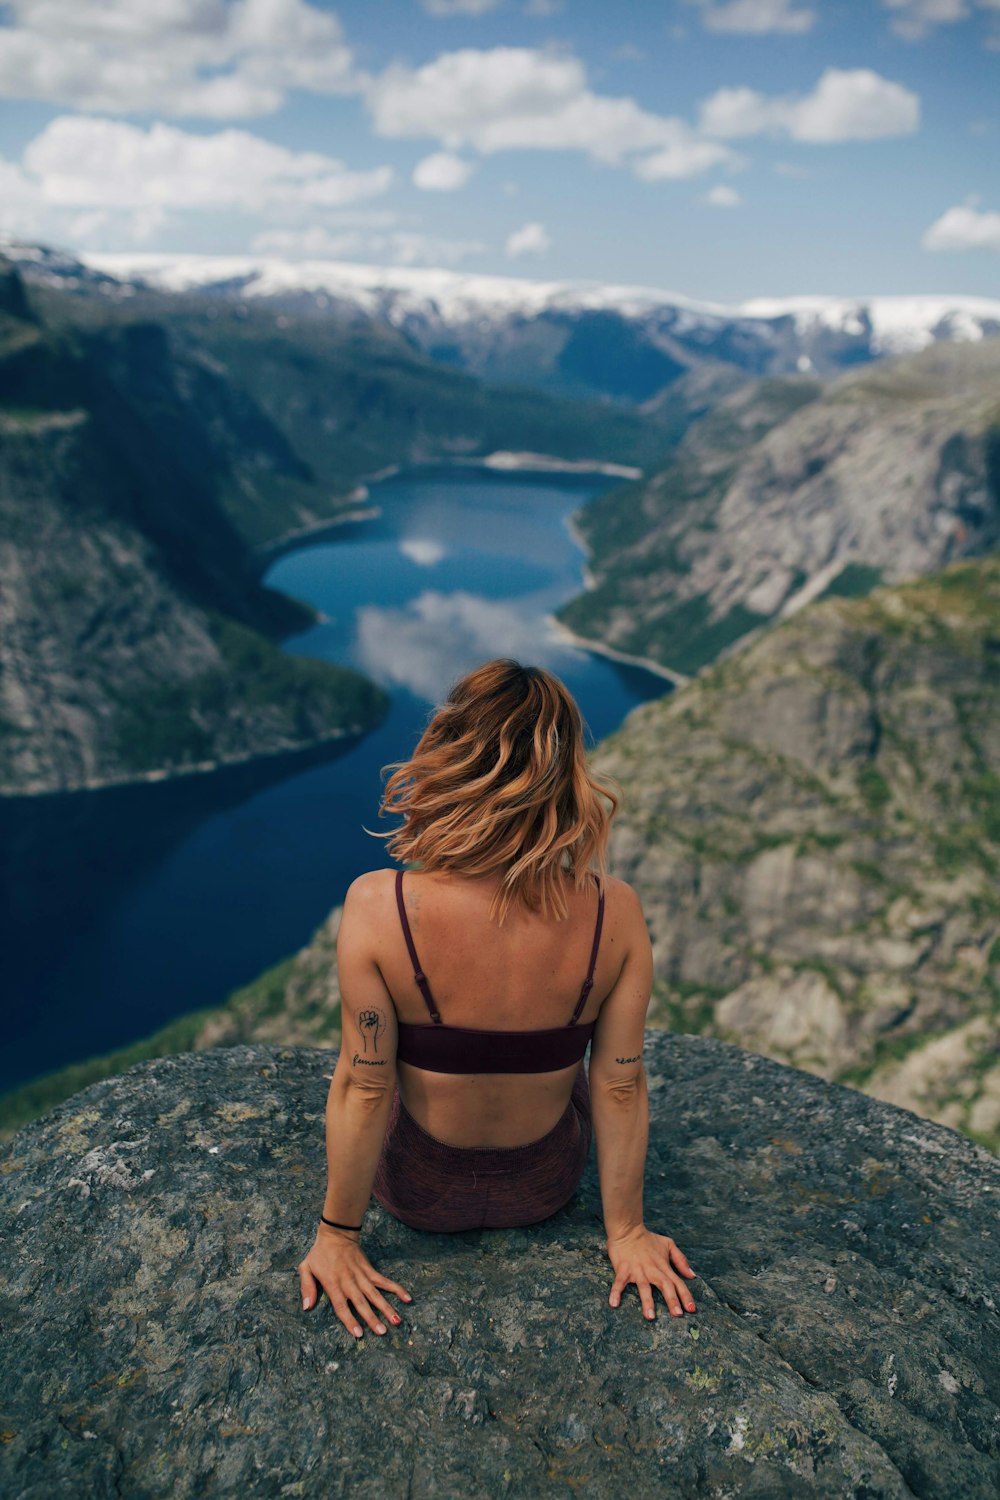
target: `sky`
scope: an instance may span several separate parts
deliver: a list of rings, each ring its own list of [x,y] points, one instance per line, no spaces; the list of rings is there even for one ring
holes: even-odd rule
[[[272,255],[648,286],[727,304],[759,296],[954,293],[1000,296],[1000,0],[538,0],[90,0],[0,0],[0,235],[80,252],[129,250]]]

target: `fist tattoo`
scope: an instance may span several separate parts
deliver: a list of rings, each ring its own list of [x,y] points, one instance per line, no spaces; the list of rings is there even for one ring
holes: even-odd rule
[[[362,1037],[365,1054],[369,1052],[369,1039],[372,1051],[377,1054],[379,1037],[384,1031],[386,1027],[386,1019],[384,1013],[377,1009],[368,1009],[358,1013],[358,1025]]]

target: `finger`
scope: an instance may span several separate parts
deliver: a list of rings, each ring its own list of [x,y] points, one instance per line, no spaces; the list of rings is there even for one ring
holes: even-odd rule
[[[609,1300],[611,1307],[618,1307],[620,1303],[621,1295],[624,1288],[628,1283],[628,1277],[623,1273],[618,1273],[615,1278],[610,1295]]]
[[[362,1336],[363,1331],[356,1318],[350,1310],[346,1299],[341,1292],[331,1294],[331,1301],[336,1315],[350,1334],[357,1338]]]
[[[663,1274],[657,1282],[672,1315],[680,1316],[682,1312],[681,1304],[678,1298],[678,1291],[674,1282],[668,1274]]]
[[[380,1335],[385,1334],[387,1330],[371,1307],[364,1292],[359,1285],[355,1284],[347,1289],[348,1300],[355,1309],[359,1317],[363,1319],[373,1331]]]
[[[399,1325],[401,1321],[400,1317],[373,1283],[362,1283],[364,1291],[369,1301],[394,1325]]]
[[[302,1298],[302,1306],[304,1310],[310,1308],[318,1299],[318,1283],[304,1260],[299,1266],[300,1289]]]
[[[643,1279],[636,1282],[644,1315],[649,1320],[655,1318],[655,1311],[651,1286],[647,1280]]]
[[[372,1270],[372,1280],[376,1285],[397,1295],[407,1302],[413,1301],[411,1295],[399,1284],[384,1276],[379,1272]]]
[[[685,1282],[679,1280],[674,1276],[674,1284],[677,1294],[686,1310],[690,1312],[696,1311],[696,1307],[693,1296]]]
[[[682,1273],[689,1276],[695,1275],[686,1257],[673,1240],[668,1241],[668,1256]]]

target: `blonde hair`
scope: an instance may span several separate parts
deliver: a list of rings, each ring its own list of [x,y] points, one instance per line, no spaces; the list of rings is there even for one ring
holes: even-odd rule
[[[399,863],[419,863],[422,868],[476,877],[504,871],[489,911],[500,924],[516,901],[561,919],[569,912],[560,872],[570,870],[579,889],[590,871],[605,875],[609,825],[620,803],[620,790],[594,780],[587,770],[583,721],[577,704],[563,682],[545,670],[498,657],[458,679],[425,730],[409,760],[391,763],[378,815],[403,815],[403,826],[393,833],[375,835],[388,839],[387,850]]]

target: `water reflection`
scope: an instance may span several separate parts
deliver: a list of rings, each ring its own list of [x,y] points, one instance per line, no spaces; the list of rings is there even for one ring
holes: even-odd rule
[[[386,684],[403,686],[432,703],[441,702],[456,677],[494,655],[521,658],[558,672],[565,667],[571,653],[555,640],[547,626],[519,604],[490,600],[465,592],[444,593],[425,591],[401,608],[362,606],[356,617],[358,663],[367,674]]]

